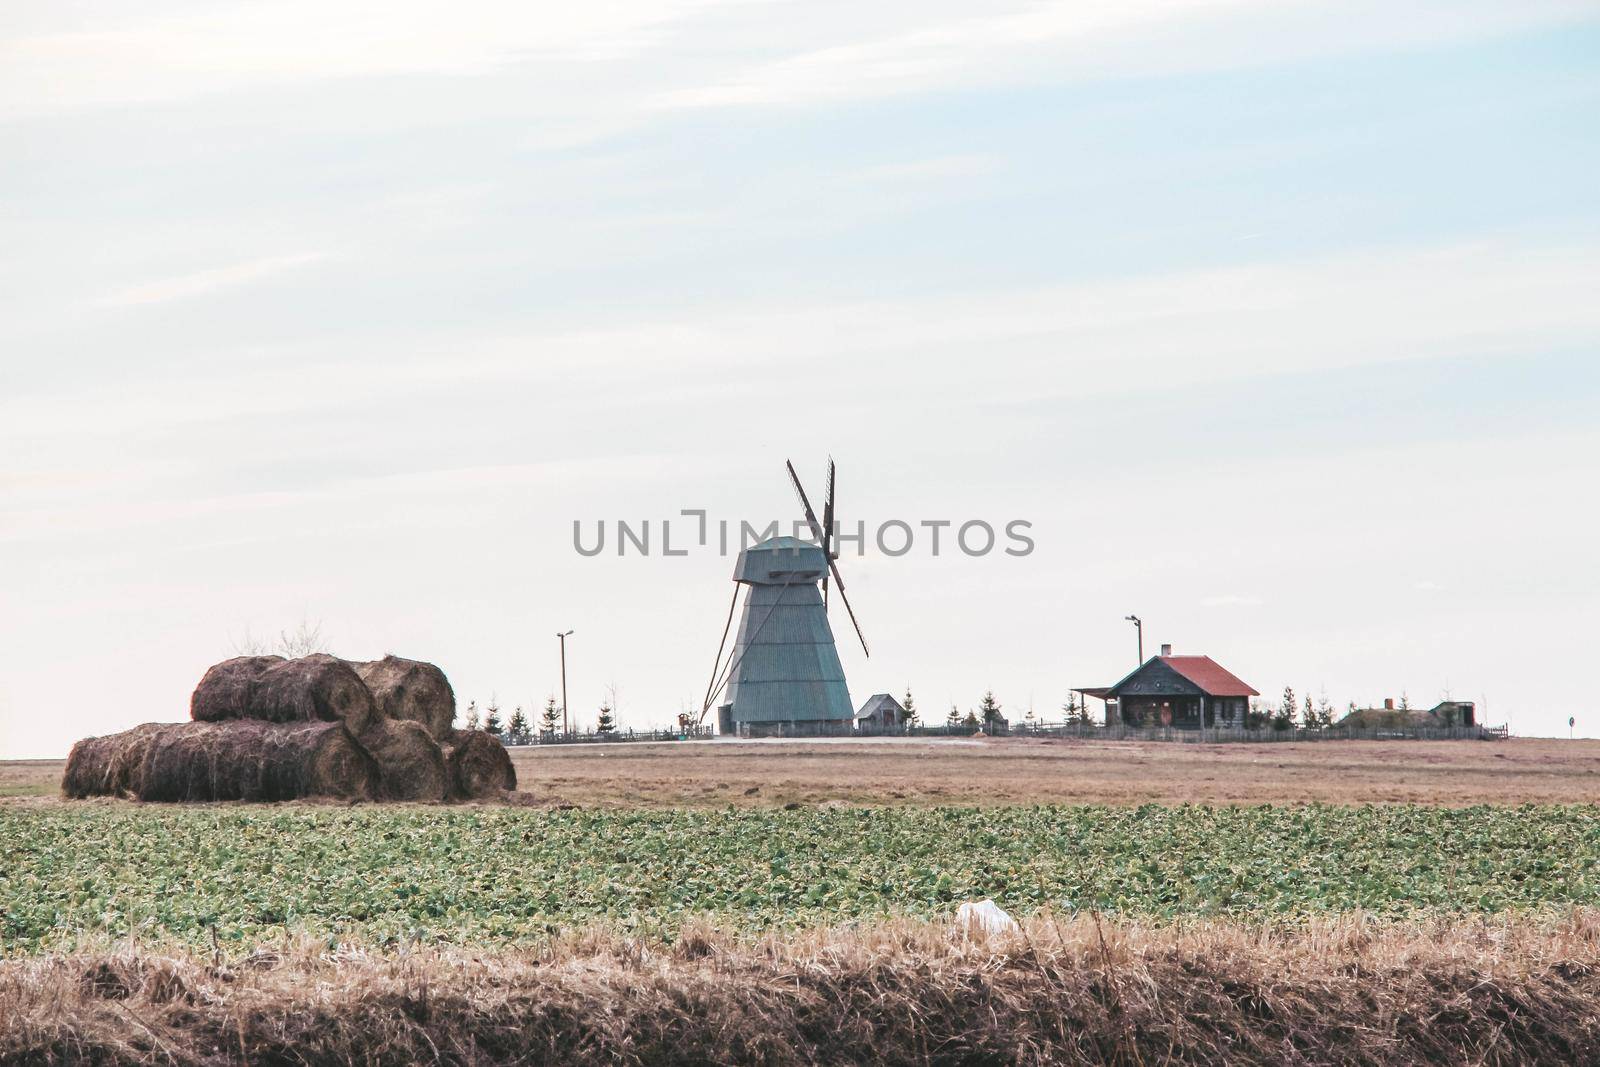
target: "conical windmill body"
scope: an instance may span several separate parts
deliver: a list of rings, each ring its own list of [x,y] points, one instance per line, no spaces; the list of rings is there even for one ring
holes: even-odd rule
[[[702,718],[713,703],[717,704],[719,733],[783,733],[850,725],[855,715],[828,615],[829,577],[839,599],[850,609],[834,557],[832,532],[834,471],[830,461],[825,524],[818,522],[791,464],[788,469],[816,542],[780,536],[746,548],[740,553],[733,578],[744,594],[732,655],[724,669],[721,646]]]

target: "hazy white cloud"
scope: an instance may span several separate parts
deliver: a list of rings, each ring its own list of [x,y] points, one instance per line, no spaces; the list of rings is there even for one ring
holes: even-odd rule
[[[300,81],[413,74],[468,75],[488,73],[513,62],[552,61],[580,63],[621,58],[652,47],[654,29],[704,8],[718,6],[717,0],[621,0],[561,5],[485,0],[443,5],[429,0],[284,0],[274,3],[227,3],[130,9],[120,5],[93,5],[92,16],[33,31],[0,39],[0,116],[49,114],[97,106],[120,106]]]
[[[146,427],[344,405],[353,394],[368,400],[424,395],[445,383],[546,384],[614,406],[629,395],[617,387],[619,370],[645,396],[689,401],[702,386],[691,376],[724,368],[740,374],[712,382],[720,398],[783,378],[797,361],[847,374],[856,387],[945,396],[969,375],[972,352],[984,351],[1012,384],[989,391],[989,402],[1089,397],[1159,385],[1164,388],[1395,361],[1600,343],[1600,247],[1506,238],[980,294],[877,301],[716,305],[676,318],[554,331],[454,336],[443,349],[435,337],[393,342],[369,357],[314,346],[291,357],[316,362],[323,389],[310,397],[277,360],[256,360],[257,369],[244,373],[220,363],[214,377],[190,377],[181,395],[156,384],[124,384],[59,396],[14,394],[0,399],[0,441],[65,432],[111,434]],[[269,259],[141,285],[113,297],[120,306],[176,299],[273,275],[317,258],[309,254]],[[915,354],[919,374],[907,381],[901,360]]]
[[[1340,4],[1254,0],[1059,0],[1018,5],[945,19],[927,18],[871,39],[849,38],[753,66],[725,79],[667,93],[657,101],[663,107],[687,107],[809,104],[946,88],[1128,74],[1149,75],[1260,64],[1355,48],[1424,43],[1494,32],[1516,25],[1576,17],[1586,8],[1573,0],[1545,0],[1513,6],[1476,1],[1411,5],[1403,19],[1369,0]]]
[[[1063,41],[1081,41],[1128,30],[1150,22],[1248,5],[1252,0],[1077,0],[1065,3],[1036,4],[915,27],[874,40],[833,45],[794,55],[753,69],[722,83],[670,93],[664,103],[683,106],[773,104],[877,95],[930,86],[947,80],[1004,79],[1004,62],[1016,53],[1039,52]]]
[[[49,115],[316,81],[413,75],[482,76],[521,66],[546,72],[626,59],[626,76],[613,84],[527,102],[553,114],[581,112],[587,124],[636,119],[657,108],[802,104],[959,87],[1125,74],[1147,75],[1278,62],[1317,53],[1447,40],[1582,14],[1589,7],[1578,0],[1530,0],[1514,5],[1478,0],[1413,3],[1403,17],[1373,0],[1339,3],[1299,0],[1060,0],[973,7],[933,2],[887,4],[873,10],[839,0],[609,0],[572,6],[483,0],[447,5],[424,0],[285,0],[270,4],[236,2],[195,6],[91,4],[86,12],[59,12],[43,5],[31,13],[29,30],[0,33],[0,118]],[[666,45],[693,42],[692,62],[664,54]],[[742,12],[759,6],[764,22],[756,28]]]
[[[138,284],[113,292],[95,302],[101,307],[126,307],[162,303],[196,297],[218,290],[236,287],[271,278],[303,266],[327,260],[330,254],[324,252],[303,252],[262,258]]]
[[[1237,607],[1258,606],[1263,603],[1261,598],[1250,595],[1232,593],[1206,597],[1200,603],[1205,607]]]
[[[966,179],[990,173],[1001,167],[1001,161],[995,157],[978,154],[958,154],[874,165],[851,172],[847,177],[853,181],[880,181],[896,185],[927,180]]]

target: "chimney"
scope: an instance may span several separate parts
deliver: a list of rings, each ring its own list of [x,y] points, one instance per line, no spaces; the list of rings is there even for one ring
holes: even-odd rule
[[[1385,710],[1395,710],[1395,700],[1392,698],[1385,698],[1384,705]]]
[[[1162,644],[1160,654],[1164,658],[1171,657],[1172,653],[1172,644]]]

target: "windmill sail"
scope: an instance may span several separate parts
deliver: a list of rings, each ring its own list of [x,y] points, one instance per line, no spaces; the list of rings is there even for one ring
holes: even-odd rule
[[[858,621],[848,600],[844,584],[835,560],[824,553],[823,558],[826,565],[826,573],[831,574],[834,583],[838,588],[840,598],[845,606],[862,647],[864,654],[870,658],[870,652]],[[801,502],[806,520],[818,545],[824,542],[824,534],[791,461],[786,461],[786,467],[793,486]],[[824,613],[826,613],[826,605],[824,601]]]

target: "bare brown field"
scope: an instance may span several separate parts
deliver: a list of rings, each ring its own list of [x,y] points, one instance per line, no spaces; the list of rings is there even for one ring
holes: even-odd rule
[[[976,938],[947,923],[902,923],[746,940],[693,928],[670,944],[587,931],[529,950],[473,951],[425,948],[382,951],[302,939],[238,954],[126,945],[106,951],[0,962],[0,1064],[66,1063],[215,1065],[257,1063],[626,1064],[1237,1064],[1594,1063],[1600,1053],[1600,917],[1580,909],[1558,917],[1384,924],[1355,916],[1290,927],[1197,923],[1178,928],[1113,923],[1094,916],[1035,917],[1017,933]]]
[[[777,742],[549,747],[513,751],[522,790],[584,805],[688,806],[842,802],[852,804],[1225,803],[1418,803],[1440,805],[1593,802],[1600,800],[1600,741],[1512,740],[1497,742],[1344,742],[1202,745],[1173,743],[1028,740]]]
[[[938,739],[580,745],[513,749],[521,791],[531,801],[606,807],[780,806],[789,803],[1005,805],[1059,803],[1119,804],[1402,803],[1457,805],[1600,802],[1600,742],[1518,738],[1505,741],[1372,742],[1364,741],[1208,745],[1150,742]],[[62,761],[0,762],[0,796],[58,796]]]

